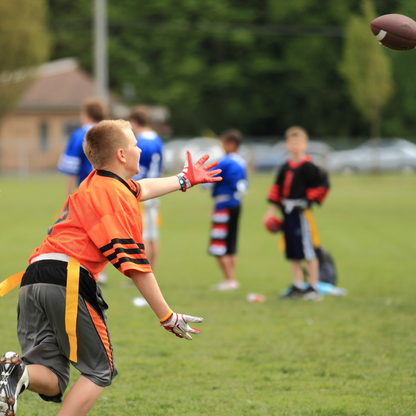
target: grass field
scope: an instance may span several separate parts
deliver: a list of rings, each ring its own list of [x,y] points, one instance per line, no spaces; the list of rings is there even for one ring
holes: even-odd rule
[[[416,175],[332,177],[332,189],[324,206],[314,209],[323,243],[334,256],[339,272],[340,285],[350,292],[345,298],[326,297],[322,302],[279,299],[278,293],[290,283],[290,270],[282,254],[277,252],[277,239],[262,228],[262,216],[267,208],[265,197],[272,181],[272,174],[257,174],[250,177],[251,187],[244,204],[241,224],[238,277],[243,286],[238,290],[228,293],[211,292],[208,287],[222,279],[214,259],[206,254],[211,206],[210,196],[199,189],[169,195],[163,198],[162,250],[156,275],[167,301],[175,311],[204,317],[205,322],[199,326],[204,331],[191,342],[180,340],[159,327],[157,319],[149,308],[134,308],[131,299],[139,293],[134,289],[120,287],[126,279],[115,270],[109,270],[110,280],[103,292],[109,305],[109,322],[119,374],[111,387],[107,388],[90,415],[143,415],[148,416],[193,415],[237,416],[244,415],[317,415],[323,416],[388,415],[416,415],[415,301],[416,285]],[[26,180],[1,178],[0,217],[0,279],[25,269],[30,252],[42,241],[53,218],[64,202],[64,177],[52,175]],[[0,299],[0,349],[20,351],[16,334],[16,307],[18,293],[17,289]],[[48,416],[57,414],[58,405],[45,403],[34,393],[24,393],[19,400],[18,416]],[[267,298],[265,303],[251,304],[244,299],[249,292],[263,293]],[[71,383],[78,377],[74,370]]]

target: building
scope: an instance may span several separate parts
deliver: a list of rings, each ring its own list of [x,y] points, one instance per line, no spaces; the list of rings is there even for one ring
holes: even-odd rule
[[[68,58],[42,64],[36,71],[36,76],[34,80],[20,98],[14,110],[2,119],[0,125],[0,173],[25,173],[46,170],[55,170],[60,156],[66,145],[70,133],[76,128],[80,126],[80,111],[83,103],[86,99],[94,96],[95,86],[93,78],[79,67],[77,60],[73,58]],[[129,109],[119,102],[114,96],[110,95],[110,115],[115,118],[128,118]],[[169,117],[169,111],[163,106],[150,106],[149,110],[156,125],[162,126]],[[16,71],[20,75],[22,71]]]
[[[75,59],[69,58],[43,64],[38,68],[36,78],[23,94],[14,110],[3,118],[0,127],[0,167],[2,172],[24,172],[48,169],[55,169],[59,157],[65,146],[69,135],[72,130],[80,125],[79,115],[82,104],[85,99],[94,95],[94,81],[88,74],[81,69]]]

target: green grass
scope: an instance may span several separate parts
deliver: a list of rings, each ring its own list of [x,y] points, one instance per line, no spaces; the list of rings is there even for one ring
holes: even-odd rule
[[[206,254],[211,206],[210,196],[199,189],[164,196],[162,209],[164,222],[161,232],[162,249],[156,274],[165,297],[175,311],[204,317],[205,322],[199,326],[204,331],[191,342],[178,339],[158,326],[158,320],[149,308],[135,308],[131,302],[138,291],[120,288],[125,277],[110,269],[110,282],[103,292],[109,305],[109,324],[119,373],[111,387],[106,388],[90,415],[144,415],[149,416],[192,415],[312,415],[326,416],[385,415],[416,415],[414,386],[416,382],[415,333],[414,329],[416,278],[416,241],[415,236],[416,176],[332,176],[332,189],[324,206],[314,210],[323,244],[335,257],[341,286],[350,291],[345,298],[326,297],[321,303],[279,299],[278,294],[290,281],[290,269],[282,254],[277,252],[277,238],[263,230],[262,217],[267,208],[266,195],[273,179],[272,175],[258,174],[250,177],[251,187],[243,206],[240,238],[238,272],[242,287],[232,293],[215,293],[208,287],[222,279],[215,260]],[[64,202],[64,177],[52,175],[25,181],[2,177],[0,188],[1,279],[25,268],[31,251],[42,241],[53,218]],[[18,293],[16,289],[0,300],[0,350],[20,350],[16,335],[16,306]],[[45,403],[34,393],[24,393],[19,400],[19,415],[45,416],[57,414],[58,405]],[[268,298],[265,303],[251,304],[244,299],[249,292],[260,292]],[[70,378],[72,384],[78,375],[75,370]]]

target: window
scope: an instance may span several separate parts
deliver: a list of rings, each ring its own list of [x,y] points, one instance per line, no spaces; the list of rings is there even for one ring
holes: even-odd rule
[[[81,127],[81,125],[79,122],[73,121],[68,121],[63,124],[62,129],[63,135],[63,139],[66,141],[73,131]]]
[[[49,137],[49,127],[47,122],[46,121],[42,121],[40,124],[40,148],[42,151],[46,151],[48,147]]]

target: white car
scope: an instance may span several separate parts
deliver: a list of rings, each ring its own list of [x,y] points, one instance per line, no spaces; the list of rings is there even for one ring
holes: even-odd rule
[[[361,145],[355,149],[351,150],[339,151],[334,152],[330,155],[328,167],[330,171],[337,172],[349,173],[357,171],[396,171],[411,172],[416,170],[416,145],[403,139],[371,139]]]

